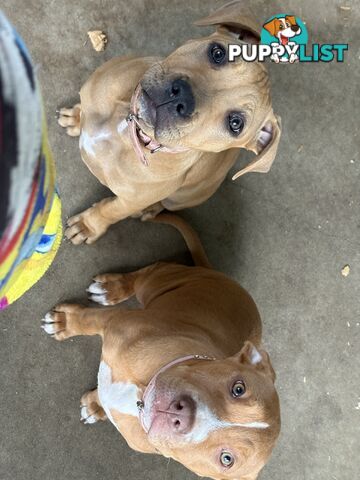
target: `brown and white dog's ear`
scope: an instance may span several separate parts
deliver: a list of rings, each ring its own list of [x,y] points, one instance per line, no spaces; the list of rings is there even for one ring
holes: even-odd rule
[[[239,361],[244,365],[250,365],[263,372],[269,375],[274,383],[276,377],[275,373],[271,364],[269,356],[265,350],[259,349],[254,346],[252,342],[246,341],[243,347],[240,352],[236,355]]]
[[[231,179],[234,180],[247,173],[254,172],[263,173],[267,173],[270,169],[275,159],[281,135],[281,118],[272,112],[271,113],[258,131],[256,136],[253,142],[246,146],[246,149],[253,151],[257,155],[254,160],[241,170],[235,174]]]
[[[228,34],[247,43],[259,43],[260,39],[260,27],[258,23],[249,8],[244,5],[244,1],[234,0],[214,12],[208,16],[195,22],[195,25],[202,26],[216,26],[219,32]]]

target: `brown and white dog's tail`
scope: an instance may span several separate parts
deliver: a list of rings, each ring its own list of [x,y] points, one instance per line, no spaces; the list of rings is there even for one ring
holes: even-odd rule
[[[184,219],[177,215],[170,213],[161,213],[151,220],[153,222],[171,225],[177,229],[183,237],[188,248],[192,256],[194,262],[196,266],[201,266],[207,268],[212,268],[198,235],[195,231]]]

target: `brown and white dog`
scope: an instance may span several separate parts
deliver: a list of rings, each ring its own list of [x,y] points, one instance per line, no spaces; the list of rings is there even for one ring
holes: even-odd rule
[[[109,418],[133,449],[147,453],[157,453],[175,459],[197,474],[215,479],[231,479],[254,480],[270,456],[280,430],[279,400],[274,386],[275,374],[268,355],[261,347],[261,320],[256,306],[249,294],[234,281],[211,268],[197,235],[182,219],[172,214],[160,214],[154,221],[173,225],[181,232],[193,256],[196,266],[192,267],[168,263],[158,263],[132,273],[98,275],[88,290],[91,299],[103,305],[117,305],[135,294],[143,309],[127,310],[121,307],[93,308],[70,304],[58,305],[44,317],[42,328],[57,340],[64,340],[77,335],[101,335],[103,343],[97,389],[86,393],[81,400],[81,418],[84,423],[89,424]]]
[[[81,103],[70,109],[61,109],[59,122],[71,136],[80,136],[80,147],[82,159],[97,178],[116,195],[103,200],[81,213],[69,219],[66,235],[74,244],[92,243],[105,233],[109,226],[129,216],[153,217],[164,208],[174,211],[198,205],[206,200],[215,192],[237,160],[241,148],[253,151],[257,155],[251,163],[235,175],[234,179],[247,172],[267,172],[273,163],[280,139],[280,119],[274,115],[271,104],[269,79],[265,66],[258,62],[227,62],[228,43],[259,42],[259,26],[238,0],[234,1],[197,23],[204,26],[213,25],[217,27],[215,34],[186,42],[165,59],[156,57],[136,58],[116,58],[106,63],[93,74],[80,91]]]

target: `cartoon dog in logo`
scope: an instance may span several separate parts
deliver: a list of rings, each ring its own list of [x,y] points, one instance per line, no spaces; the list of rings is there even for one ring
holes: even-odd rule
[[[283,46],[290,45],[288,46],[295,45],[295,43],[288,40],[302,33],[301,27],[297,23],[295,16],[287,15],[279,18],[275,18],[263,25],[263,28],[267,30],[270,34],[278,39],[278,44]],[[288,62],[292,63],[296,60],[298,60],[298,56],[294,53],[292,53],[289,58],[283,56],[280,59],[278,54],[274,54],[271,58],[277,63],[281,62]],[[275,42],[270,45],[277,45]]]

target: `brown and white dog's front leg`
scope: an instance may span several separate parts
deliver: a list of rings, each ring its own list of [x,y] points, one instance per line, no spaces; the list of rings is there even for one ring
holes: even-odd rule
[[[107,321],[107,317],[102,309],[90,308],[75,304],[59,304],[46,314],[42,322],[42,329],[57,340],[61,341],[75,336],[84,335],[103,335],[104,328]]]

